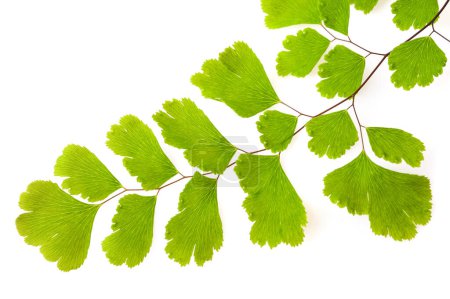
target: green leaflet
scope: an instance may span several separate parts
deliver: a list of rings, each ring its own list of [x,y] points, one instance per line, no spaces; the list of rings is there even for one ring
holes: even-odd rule
[[[130,175],[135,176],[145,190],[156,189],[179,172],[164,153],[151,129],[137,117],[132,115],[128,115],[121,118],[120,124],[112,126],[107,135],[108,139],[107,144],[110,149],[116,154],[124,157],[123,163]]]
[[[393,50],[389,56],[389,68],[395,72],[391,75],[391,80],[397,88],[403,87],[406,90],[410,90],[417,84],[424,87],[429,85],[434,81],[434,77],[437,77],[443,73],[443,69],[447,63],[447,59],[444,52],[439,48],[431,37],[422,37],[407,42],[400,45]]]
[[[261,2],[263,11],[267,14],[265,21],[267,27],[273,29],[300,24],[321,24],[321,19],[319,11],[319,0],[286,0],[282,1],[276,0],[262,0]]]
[[[75,199],[60,189],[57,184],[47,181],[35,181],[29,185],[27,191],[21,195],[19,204],[21,208],[27,212],[20,215],[16,220],[16,224],[19,234],[25,238],[25,242],[34,246],[41,246],[40,251],[47,260],[52,262],[56,262],[59,269],[63,271],[69,271],[79,268],[84,262],[87,256],[90,240],[93,222],[100,205],[85,204]]]
[[[306,125],[306,129],[308,133],[312,138],[308,144],[309,149],[320,157],[327,155],[330,159],[335,159],[340,157],[358,141],[358,132],[347,110],[343,110],[327,114],[311,119]]]
[[[193,254],[197,265],[201,266],[207,261],[212,259],[214,250],[218,251],[222,245],[223,239],[222,225],[218,209],[217,194],[217,180],[206,177],[196,172],[191,180],[188,182],[180,196],[178,208],[179,213],[170,220],[166,227],[166,239],[169,241],[166,247],[166,251],[170,258],[174,260],[183,266],[188,265]]]
[[[103,250],[111,263],[115,265],[119,265],[126,264],[129,268],[139,265],[144,259],[148,253],[152,244],[154,216],[156,200],[156,196],[143,196],[133,194],[122,197],[117,208],[117,212],[113,219],[112,229],[113,233],[104,239],[102,244]]]
[[[262,115],[261,115],[257,124],[257,129],[261,134],[260,139],[266,149],[270,149],[273,153],[282,151],[286,149],[290,143],[293,137],[296,127],[298,119],[296,116],[291,115],[282,113],[278,111],[272,110],[271,111],[267,111]]]
[[[304,77],[310,73],[326,51],[330,43],[330,41],[315,30],[310,28],[307,28],[302,31],[299,31],[296,36],[289,35],[283,42],[284,47],[289,51],[280,52],[277,59],[277,68],[279,76],[286,76],[290,74],[297,77]]]
[[[438,1],[436,0],[398,0],[391,5],[392,9],[392,12],[395,16],[393,21],[399,29],[404,30],[408,30],[412,25],[416,29],[420,29],[429,23],[438,12],[439,8]]]
[[[373,163],[363,151],[355,160],[327,175],[324,180],[325,185],[324,194],[330,197],[331,201],[341,207],[346,207],[351,214],[368,214],[373,232],[378,235],[389,236],[396,240],[413,239],[417,232],[416,225],[425,225],[431,219],[431,196],[430,183],[427,177],[396,172],[384,168]]]
[[[349,0],[350,4],[354,4],[354,7],[357,9],[362,11],[366,14],[368,14],[370,12],[371,12],[378,2],[378,0]]]
[[[54,171],[55,176],[68,177],[62,182],[62,187],[68,190],[70,194],[75,195],[80,194],[83,198],[88,199],[91,203],[105,199],[109,195],[123,186],[120,183],[111,173],[101,161],[90,151],[86,148],[78,145],[68,145],[64,150],[62,155],[57,159]]]
[[[303,228],[307,223],[307,219],[306,212],[300,198],[281,167],[279,155],[269,156],[244,154],[239,156],[235,170],[240,182],[241,187],[248,195],[243,204],[253,224],[250,234],[251,241],[262,246],[267,244],[272,248],[283,242],[292,246],[296,246],[302,243],[304,236]]]
[[[191,165],[205,171],[211,171],[218,174],[223,173],[236,152],[236,148],[219,132],[204,113],[197,107],[195,103],[188,99],[168,101],[162,105],[166,112],[160,111],[153,115],[153,119],[158,123],[162,130],[162,134],[166,143],[173,146],[181,149],[185,149],[184,155]]]
[[[320,0],[320,5],[319,3],[321,17],[326,27],[330,28],[339,32],[345,35],[348,35],[348,31],[350,15],[350,5],[349,0]]]
[[[236,112],[240,117],[251,117],[267,109],[280,101],[269,80],[261,62],[249,46],[243,42],[236,42],[233,46],[226,49],[219,56],[219,60],[207,60],[203,65],[202,69],[203,73],[194,74],[191,80],[193,84],[200,88],[204,97],[223,102]]]
[[[322,96],[331,99],[337,95],[344,98],[351,96],[359,87],[361,85],[365,67],[365,58],[358,54],[341,45],[338,45],[325,56],[325,63],[319,65],[319,76],[325,79],[317,84],[318,90]]]
[[[413,167],[419,167],[424,158],[422,152],[425,151],[425,146],[421,141],[409,133],[399,129],[374,127],[368,127],[366,129],[372,149],[377,156],[393,163],[401,163],[402,160]]]

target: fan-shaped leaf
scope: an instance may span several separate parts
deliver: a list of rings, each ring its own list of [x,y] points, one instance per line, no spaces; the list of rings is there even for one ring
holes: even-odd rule
[[[284,47],[289,51],[280,52],[277,59],[277,68],[279,76],[286,76],[291,74],[297,77],[304,77],[310,73],[328,48],[330,41],[315,30],[310,28],[307,28],[302,31],[299,31],[296,36],[289,35],[283,43]]]
[[[337,31],[345,35],[348,35],[348,30],[350,15],[350,5],[349,0],[320,0],[320,12],[323,22],[327,27]]]
[[[262,0],[261,2],[263,11],[267,14],[265,21],[267,27],[272,29],[284,27],[299,24],[320,24],[321,20],[318,5],[320,0],[286,0],[282,1],[276,0]]]
[[[412,25],[416,29],[420,29],[430,22],[433,18],[438,12],[439,8],[438,1],[436,0],[398,0],[392,4],[392,12],[395,16],[393,21],[399,29],[404,30],[408,30]]]
[[[397,88],[402,87],[406,90],[410,90],[417,84],[420,86],[428,86],[434,81],[434,77],[437,77],[443,73],[443,69],[447,63],[447,59],[444,52],[439,48],[431,37],[422,37],[402,44],[394,49],[389,56],[389,68],[395,72],[392,75],[391,80]]]
[[[341,97],[349,97],[358,89],[362,82],[365,66],[365,58],[358,54],[341,45],[338,45],[325,56],[325,63],[319,65],[319,77],[326,78],[317,84],[318,90],[324,98],[332,98],[337,95]]]
[[[204,113],[197,107],[195,103],[188,99],[166,101],[163,106],[166,112],[160,111],[152,117],[162,129],[162,134],[166,143],[178,148],[185,149],[184,155],[191,165],[206,171],[211,171],[215,173],[222,173],[236,152],[236,148],[219,132]]]
[[[293,135],[295,131],[298,119],[296,116],[291,115],[282,113],[278,111],[273,110],[267,111],[262,115],[261,115],[257,124],[258,131],[261,133],[260,139],[263,144],[265,148],[272,150],[272,152],[279,152],[285,150],[291,142]]]
[[[109,195],[122,187],[120,183],[111,173],[101,161],[90,151],[86,148],[78,145],[68,145],[64,150],[62,155],[58,158],[54,170],[55,176],[68,177],[62,182],[62,187],[68,190],[71,195],[80,195],[92,202],[103,200]]]
[[[245,154],[239,156],[235,171],[240,180],[240,184],[243,189],[248,195],[243,204],[253,224],[250,234],[251,241],[262,246],[268,244],[271,248],[275,247],[281,243],[285,243],[295,247],[303,242],[304,234],[303,228],[307,223],[307,217],[304,207],[300,198],[281,167],[279,156],[266,156]]]
[[[132,115],[128,115],[121,118],[120,124],[112,126],[110,132],[108,132],[108,138],[107,145],[116,155],[124,156],[123,163],[132,176],[137,176],[137,179],[142,185],[145,190],[150,190],[158,188],[165,182],[178,173],[175,167],[164,153],[151,129],[138,118]]]
[[[272,86],[260,61],[250,47],[246,44],[242,42],[237,42],[231,47],[226,49],[219,56],[219,60],[209,60],[204,63],[202,69],[203,73],[197,73],[192,78],[192,83],[201,89],[203,96],[212,99],[223,102],[231,108],[242,117],[249,117],[261,112],[272,106],[280,101]]]
[[[330,197],[331,201],[341,207],[346,207],[351,214],[368,214],[373,232],[378,235],[389,236],[396,240],[412,239],[417,233],[416,225],[425,225],[431,219],[431,193],[429,181],[426,177],[396,172],[384,168],[373,163],[363,151],[355,160],[327,175],[324,180],[325,184],[324,194]]]
[[[306,129],[308,133],[312,138],[308,143],[309,149],[320,157],[327,155],[330,159],[335,159],[340,157],[358,141],[358,132],[347,110],[343,110],[324,115],[311,119],[306,125]]]
[[[393,163],[399,163],[403,160],[413,167],[419,167],[424,157],[422,152],[425,151],[425,146],[421,141],[409,133],[399,129],[374,127],[368,127],[366,129],[372,149],[377,156]]]
[[[371,12],[378,2],[378,0],[350,0],[349,2],[354,5],[355,8],[362,11],[366,14],[370,12]]]
[[[196,263],[201,266],[207,261],[212,259],[214,250],[218,251],[222,245],[223,239],[222,225],[218,208],[217,195],[217,180],[205,177],[197,172],[187,184],[180,196],[178,209],[179,213],[170,220],[166,227],[166,239],[169,241],[166,247],[166,251],[170,258],[174,260],[183,266],[189,264],[192,255],[194,255]]]
[[[41,246],[40,251],[46,259],[53,262],[57,262],[58,268],[63,271],[69,271],[79,268],[84,262],[87,256],[90,240],[93,222],[99,207],[99,205],[88,204],[80,202],[60,189],[57,184],[47,181],[35,181],[29,185],[27,191],[22,194],[20,198],[20,207],[27,212],[19,216],[16,221],[16,224],[19,234],[25,238],[26,243],[35,246]]]
[[[152,244],[153,232],[154,215],[156,200],[156,196],[143,196],[132,194],[126,196],[121,199],[117,208],[117,212],[113,219],[113,226],[112,224],[113,233],[104,239],[102,245],[103,249],[111,263],[115,265],[121,265],[125,263],[131,268],[140,264],[144,259],[148,253]]]

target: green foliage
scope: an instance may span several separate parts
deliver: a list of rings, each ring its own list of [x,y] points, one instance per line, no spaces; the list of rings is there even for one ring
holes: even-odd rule
[[[319,65],[319,76],[325,79],[317,84],[318,90],[324,98],[332,98],[337,95],[345,98],[351,96],[358,88],[361,85],[365,67],[365,58],[358,54],[341,45],[337,45],[334,49],[329,52],[325,57],[325,63]]]
[[[227,105],[242,117],[251,117],[267,109],[280,101],[272,86],[260,61],[251,48],[245,43],[241,42],[237,42],[231,47],[227,48],[224,52],[220,53],[218,60],[207,60],[203,65],[202,69],[203,73],[197,73],[191,78],[192,83],[200,88],[204,97],[223,102]]]
[[[401,87],[406,90],[410,90],[417,84],[424,87],[429,85],[434,81],[434,77],[437,77],[443,73],[443,69],[447,63],[447,59],[444,52],[439,48],[431,37],[421,37],[402,44],[395,48],[391,53],[389,57],[389,68],[394,71],[391,79],[395,86],[399,88]]]
[[[348,35],[348,31],[350,15],[350,5],[349,0],[320,0],[320,12],[323,22],[327,27],[337,31],[345,35]]]
[[[304,77],[310,73],[326,51],[330,43],[330,41],[313,29],[307,28],[302,31],[299,31],[296,36],[289,35],[283,42],[284,47],[289,51],[280,52],[277,59],[277,68],[279,76],[286,76],[291,74],[297,77]]]
[[[94,219],[100,205],[87,204],[80,202],[60,189],[57,184],[47,181],[35,181],[29,185],[27,191],[21,194],[19,205],[22,209],[28,212],[20,215],[16,220],[16,224],[19,234],[25,238],[25,242],[34,246],[41,246],[40,251],[47,260],[53,262],[57,262],[58,268],[63,271],[69,271],[79,268],[84,262],[87,256],[88,249],[90,244],[90,238]]]
[[[106,237],[102,244],[103,249],[110,262],[115,265],[121,265],[125,263],[129,268],[139,265],[144,259],[148,253],[152,244],[154,216],[156,200],[156,196],[143,196],[133,194],[122,197],[117,208],[117,212],[113,219],[112,229],[114,233]]]
[[[245,42],[237,42],[219,54],[219,58],[205,61],[201,72],[192,76],[191,80],[201,91],[204,97],[223,102],[242,117],[251,117],[263,112],[256,124],[265,148],[241,155],[232,163],[238,149],[221,134],[207,116],[189,99],[166,101],[162,110],[153,115],[167,144],[184,150],[184,155],[191,165],[205,172],[187,176],[181,175],[166,155],[150,127],[133,115],[125,115],[108,133],[107,145],[116,154],[122,157],[124,166],[141,184],[143,189],[126,189],[96,156],[83,146],[68,145],[56,162],[54,174],[63,178],[62,188],[49,181],[34,181],[21,196],[19,204],[24,213],[16,219],[16,228],[27,244],[38,246],[45,259],[55,262],[63,272],[79,268],[87,257],[94,217],[101,206],[127,192],[157,190],[154,196],[126,195],[120,199],[112,226],[112,233],[103,240],[102,248],[113,265],[137,266],[146,258],[152,245],[156,201],[160,190],[190,178],[179,198],[178,213],[166,225],[166,251],[169,257],[183,266],[189,264],[192,258],[201,266],[222,247],[223,233],[217,198],[217,183],[220,175],[233,165],[243,191],[248,195],[242,204],[252,224],[250,238],[253,243],[272,248],[282,243],[295,246],[303,242],[307,215],[301,199],[282,168],[280,157],[295,135],[305,129],[311,138],[307,146],[314,154],[335,159],[344,155],[359,139],[358,131],[347,109],[329,113],[342,107],[356,96],[388,57],[394,85],[408,90],[417,85],[428,86],[442,73],[447,61],[445,54],[430,36],[415,38],[428,31],[445,39],[429,22],[438,18],[448,2],[439,10],[437,0],[396,0],[392,7],[395,24],[402,30],[412,27],[421,29],[405,42],[386,54],[372,52],[348,40],[336,38],[331,41],[309,27],[286,38],[283,44],[286,50],[279,53],[277,60],[278,75],[303,77],[311,73],[333,41],[348,42],[371,55],[378,56],[379,61],[363,83],[366,58],[339,44],[325,56],[318,73],[322,80],[316,87],[322,96],[331,99],[337,95],[343,99],[315,115],[297,131],[298,119],[305,114],[292,107],[298,116],[267,109],[282,102],[276,93],[260,60]],[[378,235],[389,236],[396,240],[410,240],[417,234],[417,226],[427,224],[431,217],[431,197],[430,182],[426,177],[393,171],[379,166],[367,156],[363,145],[363,152],[348,164],[329,173],[324,179],[324,193],[332,202],[354,214],[368,215],[372,231]],[[379,0],[262,0],[262,7],[266,15],[266,24],[270,29],[300,24],[318,24],[348,36],[351,4],[368,14]],[[377,157],[396,164],[404,161],[414,167],[420,166],[425,148],[421,141],[405,131],[390,128],[368,127],[366,131],[373,151]],[[79,195],[91,202],[103,201],[100,205],[80,201],[70,195]],[[258,155],[267,149],[279,155]],[[168,183],[178,173],[181,177]],[[217,178],[208,178],[213,174],[218,174]],[[110,196],[121,187],[121,192]]]
[[[402,160],[413,167],[419,167],[424,157],[422,152],[425,151],[425,146],[421,141],[409,133],[399,129],[374,127],[368,127],[366,129],[372,149],[377,156],[393,163],[401,163]]]
[[[262,0],[261,2],[263,11],[267,14],[265,21],[267,27],[272,29],[301,24],[321,24],[321,19],[319,11],[319,4],[320,0],[286,0],[282,1],[276,0]]]
[[[169,241],[166,247],[166,251],[170,258],[174,260],[183,266],[188,265],[193,254],[197,265],[201,266],[207,261],[212,259],[214,250],[218,251],[222,245],[223,239],[222,223],[219,214],[217,198],[217,180],[206,177],[196,172],[191,180],[188,182],[180,196],[178,208],[179,213],[170,220],[166,227],[166,239]]]
[[[240,182],[241,187],[248,195],[243,204],[253,224],[250,234],[251,241],[262,246],[267,244],[272,248],[283,242],[292,246],[296,246],[302,243],[304,236],[303,228],[307,223],[307,217],[304,207],[300,198],[281,167],[279,155],[267,156],[245,154],[239,156],[235,170]]]
[[[68,190],[71,195],[80,195],[92,202],[103,200],[109,195],[122,187],[120,183],[111,173],[101,161],[90,151],[86,148],[78,145],[68,145],[64,150],[62,155],[58,158],[54,170],[55,176],[68,177],[62,182],[62,187]]]
[[[351,214],[368,214],[373,232],[378,235],[389,236],[396,240],[412,239],[417,233],[416,225],[425,225],[431,219],[431,196],[430,183],[427,177],[396,172],[381,167],[372,162],[363,151],[355,160],[327,175],[324,180],[325,185],[324,194],[330,197],[331,201],[341,207],[346,207]]]
[[[412,25],[416,29],[420,29],[430,22],[437,13],[439,9],[438,0],[398,0],[392,4],[392,12],[395,16],[393,21],[399,29],[404,30],[408,30]]]
[[[308,144],[309,149],[320,157],[327,155],[330,159],[335,159],[340,157],[358,141],[358,133],[354,124],[347,110],[343,110],[324,115],[311,119],[306,125],[306,129],[308,133],[312,138]]]
[[[354,7],[357,9],[362,11],[366,14],[370,12],[371,12],[378,2],[378,0],[349,0],[350,4],[354,4]]]
[[[296,116],[291,115],[282,113],[278,111],[273,110],[267,111],[261,115],[257,124],[257,129],[261,134],[260,139],[266,149],[270,149],[273,153],[282,151],[286,149],[290,143],[293,137],[296,127],[298,119]]]
[[[121,118],[120,124],[113,125],[107,135],[108,139],[107,144],[110,149],[117,155],[124,156],[123,163],[129,173],[133,176],[137,176],[137,179],[145,190],[150,190],[158,188],[169,179],[178,173],[175,167],[163,152],[155,136],[150,128],[138,118],[132,115],[128,115]]]
[[[211,171],[215,173],[223,173],[237,150],[215,127],[204,113],[197,107],[195,103],[188,99],[166,101],[163,106],[166,112],[160,111],[154,114],[153,118],[162,129],[162,134],[166,143],[181,149],[185,149],[184,155],[191,165],[199,168],[205,171]]]

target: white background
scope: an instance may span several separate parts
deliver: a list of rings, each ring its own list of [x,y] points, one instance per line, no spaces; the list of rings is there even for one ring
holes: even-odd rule
[[[412,133],[426,143],[425,161],[420,169],[412,169],[406,165],[392,165],[376,159],[381,164],[395,170],[426,175],[431,179],[433,194],[433,218],[427,226],[421,227],[414,241],[400,242],[373,235],[367,217],[353,216],[334,205],[322,193],[324,175],[357,156],[360,150],[358,145],[343,158],[336,160],[320,159],[308,151],[306,133],[300,134],[282,156],[283,166],[306,206],[309,222],[304,243],[296,248],[280,246],[273,250],[252,244],[248,236],[251,225],[241,205],[246,195],[237,187],[224,187],[219,189],[219,203],[224,229],[224,247],[202,268],[192,265],[182,268],[165,255],[164,225],[176,212],[178,195],[184,183],[178,184],[161,192],[157,206],[153,245],[145,262],[134,269],[111,266],[101,250],[101,240],[110,233],[111,219],[115,212],[117,199],[101,209],[95,222],[89,255],[81,269],[67,273],[60,272],[54,263],[46,262],[37,248],[26,245],[16,231],[15,218],[21,213],[17,200],[30,182],[37,179],[52,179],[52,165],[67,143],[86,145],[130,188],[139,186],[122,167],[120,158],[112,154],[105,146],[105,133],[123,115],[131,113],[143,118],[159,135],[159,130],[150,117],[166,99],[190,97],[206,112],[225,136],[247,136],[249,143],[261,148],[254,123],[258,118],[241,119],[223,104],[202,98],[198,89],[190,84],[190,76],[199,70],[204,60],[216,57],[221,50],[238,40],[246,41],[259,56],[280,98],[307,113],[316,114],[337,101],[320,98],[314,85],[320,80],[315,73],[306,79],[278,78],[274,60],[286,35],[296,33],[300,26],[276,30],[266,30],[259,0],[231,0],[99,1],[95,0],[61,1],[0,1],[0,178],[1,195],[0,216],[1,298],[100,298],[149,298],[231,298],[331,298],[449,298],[450,257],[449,122],[448,112],[450,71],[445,72],[429,88],[416,88],[409,92],[393,88],[389,78],[390,74],[386,62],[357,98],[360,115],[365,125],[397,127]],[[388,1],[383,1],[370,16],[352,10],[350,34],[355,41],[375,51],[386,52],[413,33],[398,31],[393,24]],[[163,144],[163,148],[182,170],[187,173],[192,170],[183,159],[181,151]],[[437,27],[450,37],[450,6]],[[436,37],[437,42],[450,57],[450,44]],[[378,57],[369,57],[368,70],[377,62]]]

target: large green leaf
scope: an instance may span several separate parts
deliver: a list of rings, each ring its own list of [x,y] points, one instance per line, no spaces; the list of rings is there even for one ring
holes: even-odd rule
[[[320,0],[320,5],[319,3],[321,17],[326,27],[330,28],[339,32],[345,35],[348,35],[348,31],[350,15],[350,5],[349,0]]]
[[[431,37],[422,37],[402,44],[394,49],[389,56],[389,68],[394,71],[391,78],[392,81],[397,88],[401,87],[406,90],[410,90],[417,84],[420,86],[428,86],[434,81],[434,77],[437,77],[443,73],[443,69],[447,63],[447,59],[444,52],[439,48]]]
[[[377,156],[393,163],[399,163],[403,160],[413,167],[419,167],[424,158],[422,152],[425,151],[425,146],[421,141],[409,133],[399,129],[374,127],[368,127],[366,129],[372,149]]]
[[[408,30],[412,25],[416,29],[420,29],[430,22],[433,18],[438,12],[439,8],[438,1],[436,0],[398,0],[392,4],[392,12],[395,16],[393,20],[397,27],[402,30]]]
[[[296,36],[289,35],[283,42],[284,47],[289,51],[280,52],[277,59],[277,68],[279,76],[286,76],[291,74],[297,77],[304,77],[310,73],[326,51],[330,43],[330,41],[315,30],[310,28],[307,28],[298,32]]]
[[[205,171],[211,171],[215,173],[223,173],[236,152],[236,148],[220,133],[205,114],[189,99],[166,101],[163,106],[166,112],[160,111],[154,114],[153,118],[162,129],[162,134],[166,143],[178,148],[185,149],[184,155],[191,165],[199,168]]]
[[[319,76],[325,79],[317,84],[318,90],[324,98],[332,98],[337,95],[341,97],[349,97],[358,89],[362,82],[365,66],[365,58],[358,54],[341,45],[338,45],[325,56],[325,63],[319,65]]]
[[[70,194],[75,195],[79,194],[90,201],[93,202],[105,199],[109,195],[123,186],[120,183],[111,173],[101,161],[90,151],[86,148],[78,145],[68,145],[64,150],[62,155],[58,158],[54,170],[55,176],[68,177],[62,182],[62,187],[68,190]]]
[[[112,229],[114,233],[106,237],[102,244],[103,249],[110,262],[115,265],[119,265],[126,264],[129,268],[139,265],[144,259],[148,253],[152,244],[154,216],[156,200],[156,196],[143,196],[132,194],[126,196],[121,199],[117,208],[117,212],[113,219]]]
[[[303,228],[307,223],[307,219],[306,212],[300,198],[284,172],[280,163],[280,158],[278,155],[272,156],[267,156],[244,154],[239,156],[235,170],[237,175],[240,180],[240,184],[243,189],[248,195],[243,204],[253,224],[250,234],[251,241],[262,246],[268,244],[271,248],[275,247],[281,243],[285,243],[295,247],[303,242],[304,234]]]
[[[107,136],[108,137],[107,146],[116,154],[124,157],[123,162],[124,165],[132,176],[136,176],[138,181],[140,182],[145,190],[149,190],[156,189],[169,179],[179,172],[164,153],[151,129],[137,117],[132,115],[128,115],[121,118],[120,123],[112,126]]]
[[[166,247],[166,251],[170,258],[174,260],[183,266],[189,264],[192,255],[194,255],[196,263],[201,266],[207,261],[211,260],[213,256],[214,250],[218,251],[222,245],[223,237],[222,224],[218,208],[217,195],[217,180],[205,177],[196,171],[193,177],[187,184],[180,196],[178,208],[180,212],[170,220],[166,227],[166,239],[169,241]]]
[[[250,117],[267,109],[280,101],[272,86],[260,61],[253,51],[246,43],[241,42],[237,42],[231,47],[227,48],[224,52],[220,53],[218,60],[207,60],[203,65],[202,69],[203,73],[197,73],[192,78],[192,83],[201,89],[203,96],[212,99],[223,102],[231,108],[242,117]]]
[[[324,194],[330,197],[331,201],[341,207],[346,207],[351,214],[368,214],[373,232],[378,235],[389,236],[396,240],[412,239],[417,233],[416,225],[425,225],[431,219],[431,196],[430,183],[427,177],[396,172],[381,167],[372,162],[363,151],[355,160],[327,175],[324,180],[325,185]]]
[[[19,234],[25,238],[26,243],[35,246],[41,246],[40,251],[46,259],[53,262],[57,262],[58,268],[63,271],[69,271],[79,268],[84,262],[87,256],[90,240],[93,222],[100,205],[82,203],[60,189],[57,184],[47,181],[35,181],[29,185],[27,191],[22,194],[20,198],[20,207],[27,212],[19,216],[16,221],[16,224]]]
[[[261,2],[263,11],[267,14],[265,21],[267,27],[272,29],[301,24],[320,24],[321,20],[319,9],[319,0],[286,0],[282,1],[276,0],[262,0]]]
[[[282,113],[278,111],[273,110],[267,111],[262,115],[261,115],[257,124],[257,129],[261,134],[260,139],[266,149],[269,149],[273,152],[278,152],[282,151],[286,149],[290,143],[293,137],[296,127],[298,119],[296,116],[291,115]]]
[[[308,143],[309,149],[320,157],[327,155],[330,159],[335,159],[340,157],[358,141],[358,132],[347,110],[343,110],[327,114],[311,119],[306,125],[306,129],[308,133],[312,138]]]

